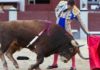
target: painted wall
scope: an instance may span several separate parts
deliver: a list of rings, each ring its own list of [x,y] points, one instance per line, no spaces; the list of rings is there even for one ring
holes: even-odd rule
[[[5,21],[9,20],[9,18],[8,13],[9,15],[8,11],[4,11],[4,13],[0,13],[0,21]]]
[[[100,12],[99,10],[97,14],[96,12],[94,13],[89,13],[88,16],[89,14],[89,18],[88,22],[90,24],[88,24],[90,32],[91,31],[100,31]]]
[[[20,20],[34,19],[38,19],[49,20],[55,23],[56,20],[54,12],[54,9],[60,0],[51,0],[50,4],[42,4],[32,5],[28,5],[28,4],[27,0],[25,0],[25,12],[22,12],[18,10],[17,12],[18,16],[17,19]],[[100,16],[100,13],[90,13],[88,14],[89,18],[88,24],[89,22],[88,27],[89,25],[89,30],[94,31],[94,30],[97,31],[95,30],[99,31],[100,30],[99,26],[100,26],[99,20]],[[9,20],[8,17],[8,11],[3,12],[5,13],[0,13],[0,21],[8,21]],[[79,29],[79,24],[74,21],[72,24],[72,28],[80,30]],[[76,3],[79,8],[79,2],[80,4],[79,0],[76,0]]]
[[[56,19],[53,11],[28,11],[26,12],[18,12],[18,20],[26,20],[27,19],[28,20],[35,19],[48,20],[49,20],[55,23],[55,21]]]

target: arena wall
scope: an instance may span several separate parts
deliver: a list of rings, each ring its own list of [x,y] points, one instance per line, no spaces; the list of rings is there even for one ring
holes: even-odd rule
[[[56,22],[56,18],[54,12],[54,10],[59,1],[60,0],[50,0],[50,4],[38,4],[34,5],[33,3],[33,5],[29,5],[28,2],[28,0],[25,0],[25,11],[23,12],[19,10],[19,5],[18,3],[17,15],[17,19],[20,20],[25,20],[38,19],[49,20],[53,22],[54,24]],[[100,27],[99,17],[100,19],[100,13],[95,13],[91,12],[93,13],[89,12],[88,17],[89,17],[88,20],[89,18],[88,24],[89,22],[88,27],[90,31],[99,31],[100,29],[99,25]],[[5,10],[7,11],[4,11],[4,13],[0,13],[0,21],[8,21],[9,20],[8,15],[9,17],[8,11],[9,13],[9,10]],[[72,28],[79,30],[80,28],[78,23],[74,21],[73,23],[72,21]],[[80,4],[79,3],[81,2],[76,0],[76,5],[79,7]]]

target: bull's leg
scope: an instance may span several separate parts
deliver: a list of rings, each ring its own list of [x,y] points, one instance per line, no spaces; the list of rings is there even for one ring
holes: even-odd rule
[[[8,70],[8,68],[6,60],[3,53],[0,51],[0,56],[2,63],[3,61],[3,66],[4,70]]]
[[[18,63],[17,62],[13,57],[12,55],[14,54],[19,47],[20,46],[18,46],[16,41],[13,41],[10,45],[9,49],[7,50],[6,55],[9,59],[10,60],[11,60],[16,68],[19,69]]]
[[[14,54],[12,53],[16,53],[15,52],[19,46],[17,45],[17,41],[15,39],[14,42],[13,40],[9,46],[8,50],[6,51],[6,55],[9,59],[10,60],[11,60],[16,68],[19,68],[17,61],[14,59],[12,55]]]
[[[27,70],[33,70],[33,69],[37,70],[41,70],[39,67],[39,66],[44,60],[44,55],[43,57],[42,53],[41,53],[37,55],[37,61],[34,65],[30,65],[32,66]]]
[[[9,59],[10,60],[11,60],[16,68],[19,69],[18,63],[17,62],[13,57],[11,53],[7,52],[6,55]]]

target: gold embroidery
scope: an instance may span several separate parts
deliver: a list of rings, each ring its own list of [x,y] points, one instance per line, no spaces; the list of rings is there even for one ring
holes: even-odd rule
[[[81,12],[79,10],[75,5],[72,11],[75,16],[79,14]]]

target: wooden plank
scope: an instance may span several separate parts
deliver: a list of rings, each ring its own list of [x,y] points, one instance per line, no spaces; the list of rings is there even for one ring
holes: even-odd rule
[[[100,35],[100,31],[90,31],[89,33],[91,34]]]

